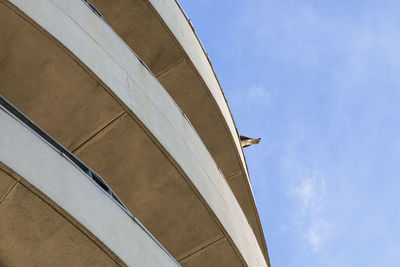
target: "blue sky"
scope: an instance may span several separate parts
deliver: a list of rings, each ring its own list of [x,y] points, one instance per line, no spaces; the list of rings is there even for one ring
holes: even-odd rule
[[[197,0],[179,0],[192,22],[210,57],[227,98],[240,134],[262,138],[260,145],[247,148],[245,152],[256,200],[269,249],[272,266],[400,266],[400,14],[400,1],[366,1],[254,0]]]

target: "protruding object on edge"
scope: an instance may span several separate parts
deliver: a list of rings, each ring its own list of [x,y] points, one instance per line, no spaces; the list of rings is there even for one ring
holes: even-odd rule
[[[247,147],[254,144],[258,144],[260,142],[261,138],[257,138],[255,139],[240,135],[240,141],[242,148]]]

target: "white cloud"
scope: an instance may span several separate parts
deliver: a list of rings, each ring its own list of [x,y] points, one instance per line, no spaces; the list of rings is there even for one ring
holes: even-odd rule
[[[291,228],[305,241],[307,246],[311,248],[312,252],[318,253],[323,246],[324,246],[331,236],[331,232],[332,224],[321,215],[323,208],[323,204],[326,192],[326,179],[324,174],[318,170],[306,171],[302,170],[298,172],[299,176],[297,178],[298,182],[289,191],[290,195],[293,199],[299,212],[295,212],[293,220],[296,222]]]
[[[259,105],[264,107],[269,105],[271,101],[271,97],[270,92],[266,90],[264,86],[256,85],[258,86],[253,86],[245,89],[237,90],[233,92],[231,92],[229,102],[232,106],[244,106]]]
[[[260,103],[266,105],[268,105],[270,102],[270,94],[264,87],[260,86],[253,86],[248,89],[245,96],[246,97],[246,101],[250,103]]]
[[[315,217],[317,218],[312,218],[310,226],[307,233],[306,233],[305,237],[313,252],[315,253],[319,252],[322,247],[326,244],[331,236],[331,230],[332,224],[330,223],[326,220],[320,217]]]
[[[302,178],[300,184],[293,189],[293,193],[298,197],[302,204],[303,208],[303,213],[309,211],[319,211],[321,208],[322,202],[325,195],[326,189],[325,180],[324,175],[314,170],[310,175],[310,176]]]

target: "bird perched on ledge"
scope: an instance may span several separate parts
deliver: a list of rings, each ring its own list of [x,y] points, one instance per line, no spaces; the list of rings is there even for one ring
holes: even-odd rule
[[[258,144],[260,142],[261,138],[257,138],[255,139],[240,135],[240,141],[242,148],[247,147],[254,144]]]

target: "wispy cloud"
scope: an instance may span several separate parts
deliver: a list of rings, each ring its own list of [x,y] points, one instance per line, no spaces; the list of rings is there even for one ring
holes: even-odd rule
[[[325,194],[325,180],[322,174],[318,174],[314,172],[310,177],[303,178],[299,186],[293,189],[293,193],[298,197],[302,204],[303,208],[303,213],[310,209],[312,210],[319,211],[321,207],[320,206]]]
[[[299,230],[301,234],[306,240],[314,252],[318,252],[327,240],[331,234],[330,233],[331,224],[320,215],[323,207],[323,203],[326,192],[326,187],[325,176],[318,171],[314,171],[309,176],[301,179],[299,184],[291,190],[294,198],[300,203],[301,209],[301,216],[300,220],[303,222]]]
[[[253,86],[248,89],[245,96],[245,100],[250,103],[259,103],[264,105],[268,105],[270,102],[271,95],[270,94],[263,86]]]
[[[289,219],[288,223],[284,228],[290,231],[301,243],[307,250],[315,253],[319,253],[329,241],[332,236],[333,223],[329,221],[329,219],[324,217],[324,205],[327,200],[327,176],[321,168],[311,166],[302,160],[299,154],[300,144],[304,141],[305,135],[304,125],[300,122],[292,126],[294,134],[288,139],[283,158],[284,176],[289,177],[285,180],[285,184],[288,199],[291,204],[288,210]]]
[[[299,212],[294,213],[296,224],[294,227],[295,232],[300,235],[313,252],[316,253],[321,249],[331,236],[331,232],[332,224],[321,215],[323,208],[324,200],[326,193],[326,179],[324,174],[318,170],[306,171],[303,170],[299,171],[300,177],[297,177],[297,182],[293,187],[289,188],[289,194],[295,203],[295,208],[297,208]]]
[[[269,105],[271,101],[271,95],[269,91],[264,87],[259,85],[255,85],[257,86],[252,86],[248,88],[244,88],[238,89],[234,91],[231,91],[229,95],[230,99],[229,98],[230,105],[239,107],[255,105],[259,105],[264,107]]]

